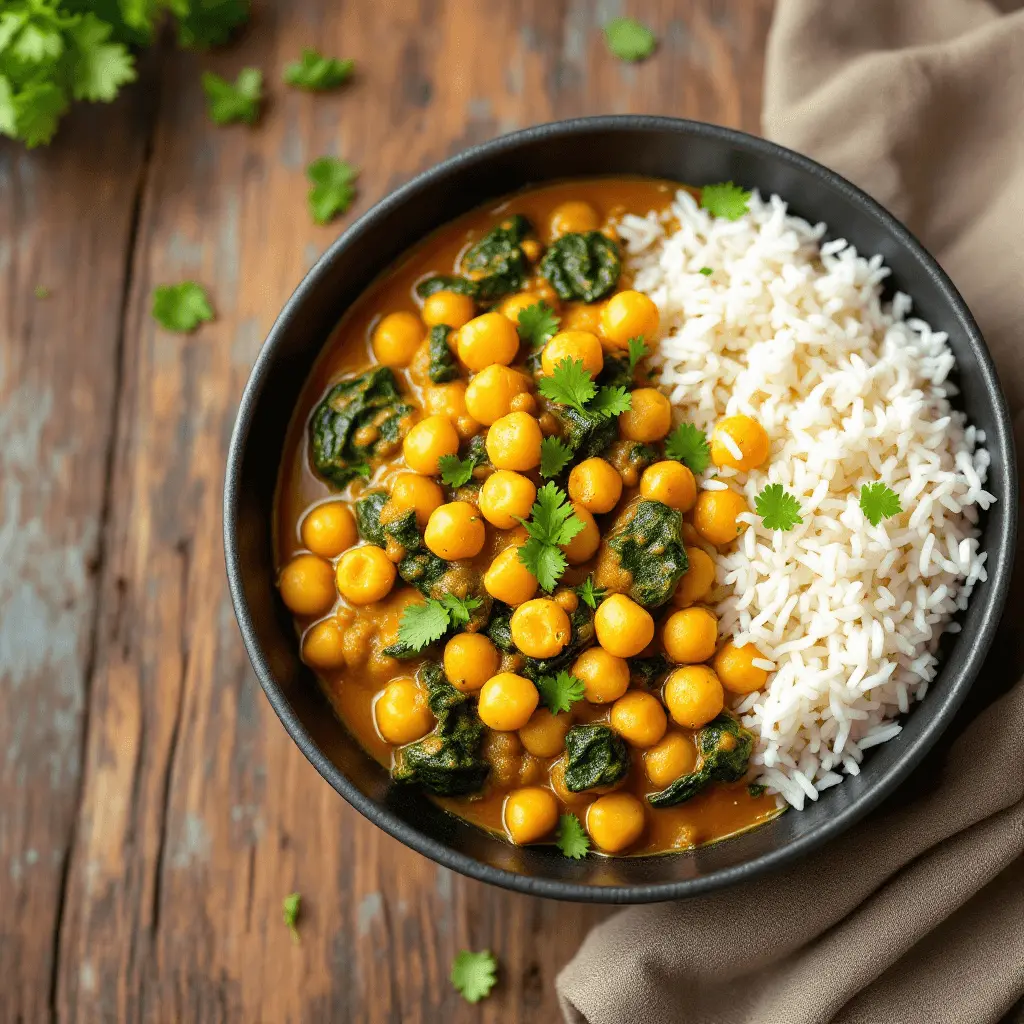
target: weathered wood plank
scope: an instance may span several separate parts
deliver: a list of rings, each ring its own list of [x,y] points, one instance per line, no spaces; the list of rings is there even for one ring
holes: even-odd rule
[[[126,314],[123,414],[119,417],[88,742],[84,794],[68,887],[55,1006],[64,1020],[550,1021],[556,1019],[553,975],[601,911],[508,895],[455,876],[391,841],[344,805],[295,750],[259,693],[238,638],[224,586],[219,530],[222,464],[237,399],[260,340],[287,293],[337,230],[312,226],[305,211],[303,165],[329,151],[362,166],[360,210],[418,170],[475,140],[552,117],[623,109],[676,113],[756,127],[767,0],[649,0],[630,5],[663,39],[657,59],[637,68],[620,65],[606,55],[597,29],[620,5],[567,0],[466,4],[451,0],[381,3],[263,2],[248,36],[223,54],[169,57],[161,82],[160,109]],[[260,127],[217,129],[205,120],[198,76],[207,67],[232,75],[247,63],[264,67],[274,96]],[[152,286],[192,276],[210,286],[220,318],[191,337],[166,334],[147,315]],[[276,85],[283,64],[308,44],[362,60],[357,81],[336,95],[314,98]],[[501,991],[477,1008],[465,1006],[446,982],[451,957],[462,946],[493,948],[504,964]],[[280,919],[281,898],[295,888],[305,895],[301,946],[293,947]]]

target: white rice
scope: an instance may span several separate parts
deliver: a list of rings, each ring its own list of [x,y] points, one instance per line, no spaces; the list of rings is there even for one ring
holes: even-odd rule
[[[712,467],[703,486],[735,486],[751,505],[767,483],[780,483],[800,501],[803,522],[788,532],[766,530],[752,511],[735,549],[716,555],[720,632],[740,644],[755,642],[772,674],[765,689],[737,700],[733,707],[758,739],[753,763],[762,782],[798,809],[847,774],[857,774],[865,750],[899,735],[898,716],[923,697],[935,675],[940,634],[960,628],[950,617],[965,607],[975,583],[986,580],[985,554],[979,551],[978,512],[996,500],[984,488],[989,460],[983,437],[948,400],[958,392],[947,378],[955,362],[945,335],[910,315],[912,301],[902,293],[883,305],[882,284],[889,272],[878,255],[866,260],[842,239],[820,243],[826,228],[790,216],[781,198],[752,195],[748,213],[736,222],[712,218],[683,190],[665,215],[625,216],[619,228],[636,288],[650,294],[661,311],[661,336],[652,358],[679,420],[693,422],[708,433],[723,415],[745,413],[758,419],[771,437],[771,456],[763,468],[747,473]],[[899,495],[904,512],[873,528],[858,507],[861,484],[882,481]]]

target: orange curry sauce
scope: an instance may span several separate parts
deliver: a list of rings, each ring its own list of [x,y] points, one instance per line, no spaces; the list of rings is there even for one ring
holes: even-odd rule
[[[592,205],[604,221],[627,212],[641,215],[666,208],[679,185],[657,180],[624,178],[571,181],[524,191],[463,216],[430,235],[374,282],[348,311],[327,343],[306,385],[288,433],[277,493],[275,516],[276,548],[279,568],[303,550],[299,526],[310,507],[330,497],[353,501],[368,489],[387,485],[397,471],[406,469],[400,450],[365,482],[357,480],[340,493],[312,472],[308,452],[308,420],[330,385],[342,377],[364,371],[375,363],[370,341],[373,328],[382,315],[403,310],[418,314],[423,301],[416,297],[413,286],[427,275],[457,273],[456,264],[469,243],[477,240],[506,215],[520,212],[530,219],[541,243],[549,244],[552,211],[567,200],[582,200]],[[401,661],[379,654],[384,647],[395,641],[402,609],[420,595],[400,579],[385,600],[355,610],[355,619],[346,628],[346,645],[351,639],[353,668],[317,673],[340,718],[364,748],[386,768],[392,763],[392,747],[380,737],[374,723],[374,699],[392,677],[413,675],[421,660]],[[751,796],[746,782],[712,785],[690,801],[657,811],[646,805],[646,825],[642,838],[626,852],[636,856],[675,851],[719,840],[769,820],[778,813],[773,796]],[[552,760],[526,754],[518,776],[508,770],[494,771],[481,796],[436,799],[446,809],[482,827],[504,835],[502,807],[508,791],[523,785],[545,785]],[[646,779],[642,751],[631,747],[632,766],[623,787],[641,798],[657,788]],[[608,722],[610,705],[592,705],[583,699],[571,710],[574,722]],[[507,542],[488,524],[485,547],[473,562],[482,572]],[[394,370],[402,390],[420,406],[421,390],[404,369]],[[594,561],[570,568],[560,583],[579,584],[592,571]],[[562,810],[576,813],[582,822],[592,794],[582,793]],[[625,487],[620,507],[638,492],[636,487]],[[297,618],[295,624],[300,635],[314,620]],[[576,303],[563,303],[558,313],[564,318]],[[424,653],[440,659],[441,643]],[[598,518],[599,525],[613,520],[615,512]],[[625,272],[617,288],[630,287]],[[345,604],[339,597],[332,615]]]

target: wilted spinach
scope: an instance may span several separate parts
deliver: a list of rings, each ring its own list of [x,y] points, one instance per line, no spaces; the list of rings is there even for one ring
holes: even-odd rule
[[[478,293],[478,289],[475,283],[463,277],[446,275],[435,275],[424,280],[416,285],[416,292],[420,297],[425,299],[440,291],[447,291],[476,298]]]
[[[670,672],[671,665],[663,655],[658,654],[647,657],[636,657],[628,659],[632,685],[646,689],[650,689]]]
[[[566,786],[572,793],[595,788],[613,785],[624,777],[629,767],[629,754],[625,743],[610,727],[600,724],[575,725],[567,732],[565,744],[567,761],[564,775]]]
[[[528,218],[517,214],[505,219],[468,250],[463,258],[461,266],[463,273],[476,286],[478,299],[483,302],[490,302],[521,288],[528,270],[528,261],[521,246],[532,229]]]
[[[562,440],[572,452],[571,464],[575,464],[589,458],[601,455],[615,440],[618,434],[617,418],[608,418],[587,410],[583,412],[566,405],[552,405],[549,410],[559,422]]]
[[[621,273],[621,260],[617,243],[598,231],[582,233],[568,233],[559,238],[549,247],[540,264],[540,271],[563,300],[579,299],[588,302],[596,301],[614,288]]]
[[[440,324],[432,327],[429,336],[429,365],[428,374],[431,381],[436,384],[447,383],[457,378],[459,374],[456,358],[448,342],[448,338],[452,330],[448,325]]]

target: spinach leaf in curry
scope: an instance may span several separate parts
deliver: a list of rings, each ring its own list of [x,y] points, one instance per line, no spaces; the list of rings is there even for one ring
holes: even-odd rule
[[[440,291],[447,291],[476,298],[478,293],[477,284],[463,277],[448,275],[436,275],[427,278],[416,285],[416,292],[419,297],[425,299]]]
[[[522,287],[528,271],[528,261],[521,245],[531,231],[531,224],[525,216],[517,214],[505,219],[470,248],[463,257],[461,267],[464,274],[477,288],[477,298],[483,302],[493,301]]]
[[[617,243],[597,230],[583,233],[567,233],[551,244],[540,263],[540,273],[552,286],[561,299],[593,302],[605,295],[615,287],[621,273],[621,260]]]
[[[573,726],[567,733],[565,743],[566,752],[565,785],[572,793],[600,787],[614,785],[627,774],[630,762],[628,750],[623,740],[608,726],[597,723]]]
[[[448,325],[440,324],[432,327],[429,336],[429,362],[428,375],[431,381],[436,384],[447,383],[456,379],[460,375],[455,355],[450,346],[448,339],[452,329]]]

